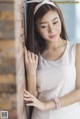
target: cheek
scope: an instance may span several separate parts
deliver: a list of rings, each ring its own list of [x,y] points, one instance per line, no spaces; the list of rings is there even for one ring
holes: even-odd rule
[[[57,27],[60,32],[61,30],[61,24],[60,21]]]
[[[46,39],[48,35],[46,34],[48,33],[42,33],[40,34],[43,39]]]
[[[61,32],[61,24],[59,22],[56,26],[56,32],[60,34]]]
[[[39,33],[41,37],[45,38],[47,35],[47,30],[39,30],[39,32],[37,33]]]

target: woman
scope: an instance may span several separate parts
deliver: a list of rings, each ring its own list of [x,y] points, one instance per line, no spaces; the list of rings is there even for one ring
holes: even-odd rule
[[[27,50],[25,47],[25,61],[27,76],[28,87],[28,91],[24,89],[24,99],[26,103],[27,106],[34,106],[34,107],[31,119],[80,119],[80,104],[79,106],[80,98],[80,48],[80,44],[76,44],[72,43],[68,40],[65,28],[63,19],[62,14],[58,6],[52,2],[48,0],[44,0],[43,2],[38,3],[34,3],[28,4],[28,14],[29,12],[28,19],[28,27],[27,25],[28,30],[27,45],[26,43]],[[35,2],[35,0],[34,0],[30,2]]]

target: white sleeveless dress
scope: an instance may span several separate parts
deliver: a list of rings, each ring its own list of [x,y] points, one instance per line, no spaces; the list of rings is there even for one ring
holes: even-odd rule
[[[69,41],[67,41],[67,45],[64,53],[58,60],[54,61],[49,61],[45,59],[40,55],[39,56],[39,61],[37,69],[37,85],[39,94],[38,95],[38,99],[42,101],[47,101],[51,100],[55,97],[61,97],[69,93],[74,90],[75,90],[76,86],[75,87],[76,79],[76,75],[75,58],[75,54],[76,44],[72,43]],[[75,103],[61,108],[62,109],[57,110],[55,109],[46,111],[42,111],[34,107],[31,119],[80,119],[80,103],[78,102]]]

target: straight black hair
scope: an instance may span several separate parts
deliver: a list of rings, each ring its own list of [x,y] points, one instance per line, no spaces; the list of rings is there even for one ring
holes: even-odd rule
[[[35,53],[38,54],[38,53],[43,51],[45,48],[45,42],[41,36],[37,33],[35,29],[36,27],[36,22],[38,19],[43,17],[48,11],[52,10],[57,12],[60,18],[61,22],[61,32],[60,37],[64,39],[65,40],[69,39],[68,38],[65,27],[64,22],[63,16],[61,11],[57,4],[54,4],[57,6],[55,7],[51,5],[47,4],[42,5],[35,14],[34,16],[34,10],[36,6],[38,3],[29,3],[27,7],[27,42],[26,40],[25,44],[28,50],[30,50],[30,51]]]

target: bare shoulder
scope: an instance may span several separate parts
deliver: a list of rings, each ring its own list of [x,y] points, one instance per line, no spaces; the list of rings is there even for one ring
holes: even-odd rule
[[[76,46],[76,50],[80,50],[80,43],[77,43]]]
[[[76,46],[76,65],[79,66],[80,64],[80,43],[77,43]]]
[[[76,45],[76,87],[80,89],[80,43],[79,43],[77,44]]]
[[[79,57],[80,53],[80,43],[77,43],[76,46],[76,55],[78,55]]]

